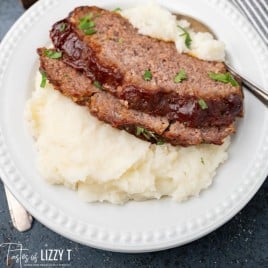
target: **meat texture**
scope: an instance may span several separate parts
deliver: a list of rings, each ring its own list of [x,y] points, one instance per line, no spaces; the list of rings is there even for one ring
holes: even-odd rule
[[[94,81],[89,78],[81,72],[70,66],[62,59],[52,59],[46,56],[48,49],[41,48],[37,50],[40,57],[40,70],[45,73],[49,81],[53,84],[55,88],[78,104],[88,106],[91,113],[99,119],[110,124],[114,127],[125,130],[145,140],[155,143],[169,142],[174,145],[181,145],[185,146],[206,143],[222,144],[224,139],[236,130],[233,123],[227,126],[215,126],[196,128],[190,127],[178,121],[169,121],[166,117],[155,115],[151,115],[144,112],[128,108],[124,103],[124,101],[117,98],[98,85],[94,85]]]
[[[188,55],[178,53],[173,42],[167,42],[142,35],[124,18],[120,14],[95,7],[78,7],[67,18],[55,24],[52,28],[50,35],[56,49],[63,52],[63,61],[68,65],[80,71],[93,81],[97,81],[101,84],[103,89],[122,101],[122,105],[127,109],[131,109],[145,113],[154,117],[159,116],[164,117],[168,120],[185,127],[198,128],[199,133],[205,126],[219,129],[232,125],[237,116],[243,116],[243,98],[241,86],[233,86],[229,83],[223,83],[213,80],[208,76],[208,72],[223,73],[227,71],[224,63],[203,61]],[[88,35],[80,24],[88,17],[94,23],[94,32]],[[188,78],[179,83],[174,82],[174,78],[181,69],[186,72]],[[148,69],[152,76],[150,80],[144,80],[144,74]],[[208,108],[204,110],[199,103],[201,99],[207,104]]]

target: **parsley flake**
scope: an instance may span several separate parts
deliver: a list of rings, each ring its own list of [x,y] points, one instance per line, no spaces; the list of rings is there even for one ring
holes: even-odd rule
[[[78,21],[80,21],[78,27],[80,29],[87,35],[92,35],[96,33],[97,32],[95,28],[96,24],[95,23],[92,19],[93,19],[93,13],[89,13],[89,14],[85,16]]]
[[[119,12],[123,10],[119,7],[116,8],[112,11],[115,12]]]
[[[158,135],[142,127],[137,126],[136,129],[136,136],[143,136],[146,140],[157,144],[158,145],[163,145],[165,142],[163,138],[162,138]]]
[[[92,35],[96,33],[97,31],[95,29],[91,28],[87,29],[85,29],[84,32],[86,35]]]
[[[136,130],[136,135],[139,136],[143,133],[145,129],[141,127],[138,127],[137,125]]]
[[[152,74],[150,70],[145,70],[144,75],[143,73],[143,78],[145,81],[149,81],[152,80]]]
[[[119,38],[118,41],[119,44],[121,44],[125,41],[124,40],[123,38]]]
[[[87,21],[89,22],[85,22],[80,25],[80,29],[86,30],[86,29],[95,27],[95,22],[93,21]]]
[[[162,138],[162,140],[158,140],[156,144],[158,145],[162,145],[166,143],[165,142]]]
[[[80,19],[79,18],[80,23],[79,24],[79,28],[82,29],[80,27],[93,19],[93,13],[90,13],[88,14]]]
[[[64,32],[66,30],[67,24],[66,23],[62,23],[60,26],[59,30],[60,32]]]
[[[47,79],[47,77],[45,73],[45,72],[42,71],[41,74],[41,81],[40,86],[41,88],[45,88]]]
[[[185,36],[185,44],[188,49],[192,48],[191,47],[192,40],[188,31],[184,28],[178,25],[178,28],[182,30],[183,32],[183,33],[179,35],[181,36]]]
[[[199,99],[198,102],[199,105],[202,110],[204,110],[208,108],[208,106],[204,99]]]
[[[55,51],[51,50],[45,50],[45,56],[46,56],[51,59],[58,59],[62,57],[62,52]]]
[[[98,81],[97,80],[93,82],[93,85],[97,88],[103,90],[102,84]]]
[[[239,86],[239,84],[229,72],[225,73],[217,73],[209,72],[208,75],[210,78],[216,81],[218,81],[224,83],[229,83],[233,86]]]
[[[186,70],[181,69],[176,75],[174,78],[174,83],[180,83],[184,80],[187,79],[187,75],[185,71]]]
[[[202,164],[205,165],[205,163],[203,157],[200,158]]]

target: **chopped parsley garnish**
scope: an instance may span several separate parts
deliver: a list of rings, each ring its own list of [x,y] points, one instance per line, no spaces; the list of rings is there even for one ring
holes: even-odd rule
[[[233,86],[239,86],[239,84],[229,72],[225,73],[217,73],[209,72],[208,75],[210,78],[216,81],[218,81],[224,83],[229,83]]]
[[[100,82],[96,80],[96,81],[93,82],[93,85],[97,88],[103,90],[103,88]]]
[[[112,11],[115,12],[119,12],[123,10],[119,7],[116,8]]]
[[[145,129],[141,127],[138,127],[137,125],[136,130],[136,135],[139,136],[143,133]]]
[[[95,28],[95,22],[91,19],[93,19],[93,13],[89,13],[89,14],[80,19],[79,26],[78,24],[79,29],[80,29],[87,35],[92,35],[96,33],[97,32]]]
[[[204,101],[206,100],[200,99],[199,98],[198,103],[199,105],[202,110],[204,110],[208,108],[208,106],[206,102]]]
[[[94,28],[91,28],[83,30],[86,35],[92,35],[96,33],[97,32]]]
[[[162,145],[166,143],[165,142],[163,139],[159,139],[161,140],[158,140],[156,144],[158,145]]]
[[[181,36],[185,36],[185,44],[188,49],[192,48],[191,47],[192,40],[188,31],[184,28],[178,25],[178,28],[182,30],[183,32],[183,33],[179,35]]]
[[[79,28],[81,29],[85,29],[82,27],[87,27],[85,26],[89,23],[88,22],[92,21],[93,17],[93,13],[90,13],[80,19],[79,20],[80,24],[79,22]]]
[[[53,59],[58,59],[62,57],[62,52],[55,51],[51,50],[45,50],[45,54],[48,58]]]
[[[150,141],[156,143],[157,145],[161,145],[165,143],[165,141],[158,135],[142,127],[137,126],[136,129],[136,135],[138,136],[142,136],[148,141]]]
[[[66,23],[62,23],[60,26],[59,30],[60,32],[64,32],[67,26],[67,24]]]
[[[202,159],[200,159],[202,164],[205,165],[205,163],[203,157],[200,158]]]
[[[121,44],[125,41],[124,40],[123,38],[119,38],[118,41],[119,44]]]
[[[181,69],[176,75],[174,78],[174,83],[180,83],[184,80],[187,79],[187,75],[185,71],[186,70]]]
[[[144,75],[143,73],[143,78],[145,81],[149,81],[152,80],[152,74],[150,70],[145,70]]]
[[[41,81],[40,86],[41,88],[45,88],[47,79],[47,77],[45,73],[46,72],[41,72]]]
[[[81,29],[85,30],[86,29],[95,27],[95,22],[93,21],[89,21],[85,23],[84,23]]]

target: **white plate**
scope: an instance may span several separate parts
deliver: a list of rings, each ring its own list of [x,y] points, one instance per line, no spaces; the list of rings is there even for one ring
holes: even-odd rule
[[[48,33],[53,23],[67,15],[75,6],[95,4],[107,8],[131,6],[144,1],[106,0],[91,1],[41,0],[18,20],[6,36],[0,48],[0,155],[1,177],[20,202],[40,221],[53,230],[75,241],[98,248],[124,252],[139,252],[159,250],[184,244],[205,235],[223,224],[236,214],[252,197],[263,182],[268,172],[268,110],[251,95],[245,92],[245,118],[239,122],[238,133],[233,137],[229,160],[220,168],[212,186],[201,194],[200,198],[194,198],[182,204],[178,204],[168,199],[143,202],[130,202],[122,207],[108,204],[86,204],[79,200],[76,193],[64,188],[49,185],[39,176],[35,167],[35,153],[32,139],[25,126],[23,118],[24,105],[33,89],[34,73],[37,67],[37,55],[35,51],[37,47],[43,46],[49,42]],[[221,40],[225,41],[234,66],[260,84],[268,86],[268,55],[265,46],[249,24],[231,4],[222,0],[194,0],[166,1],[158,1],[174,12],[180,12],[192,15],[211,25]]]

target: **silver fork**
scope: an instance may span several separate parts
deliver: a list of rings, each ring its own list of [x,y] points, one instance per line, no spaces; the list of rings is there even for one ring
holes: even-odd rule
[[[241,80],[243,85],[260,100],[268,107],[268,93],[262,87],[258,86],[253,82],[243,76],[239,73],[231,66],[227,63],[225,62],[227,68],[230,73],[237,77]]]
[[[13,225],[17,230],[21,232],[29,230],[31,228],[33,219],[32,217],[24,208],[15,198],[10,192],[7,188],[8,187],[4,186],[5,191],[8,204],[8,206],[11,218]]]

